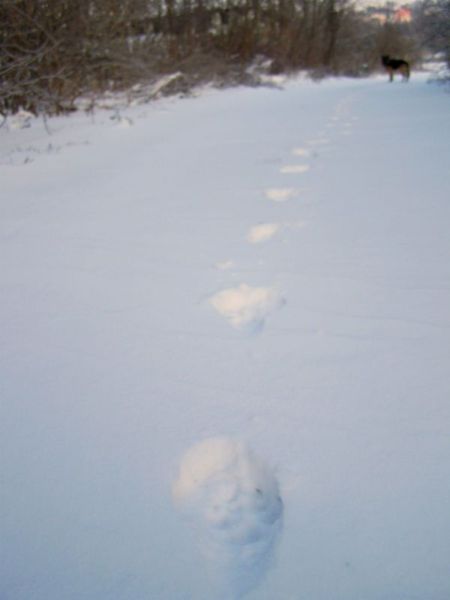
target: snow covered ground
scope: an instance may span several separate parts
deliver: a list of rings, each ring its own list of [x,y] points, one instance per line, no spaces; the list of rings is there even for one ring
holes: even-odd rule
[[[2,497],[0,597],[4,600],[210,600],[245,597],[251,600],[449,600],[450,588],[450,107],[446,90],[415,74],[409,84],[388,84],[385,77],[367,80],[291,81],[282,90],[270,88],[207,91],[193,99],[167,99],[114,114],[106,112],[52,119],[47,133],[41,121],[12,119],[0,129],[0,264]]]

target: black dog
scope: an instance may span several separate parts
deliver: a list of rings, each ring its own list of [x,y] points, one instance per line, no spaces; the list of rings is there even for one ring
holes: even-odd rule
[[[389,81],[392,82],[394,78],[394,73],[397,72],[401,73],[402,76],[405,81],[408,81],[410,76],[410,66],[408,62],[402,59],[392,59],[387,55],[383,55],[381,58],[383,66],[384,66],[389,74]]]

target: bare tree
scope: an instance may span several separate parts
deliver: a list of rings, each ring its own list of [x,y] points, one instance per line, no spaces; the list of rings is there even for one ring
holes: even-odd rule
[[[415,7],[415,15],[416,29],[420,40],[424,48],[430,52],[442,54],[448,66],[450,67],[450,0],[424,0],[417,3]]]

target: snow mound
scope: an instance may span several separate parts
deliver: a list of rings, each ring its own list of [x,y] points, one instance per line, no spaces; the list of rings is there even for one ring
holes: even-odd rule
[[[229,321],[232,326],[238,329],[246,329],[253,332],[260,331],[264,325],[266,317],[272,312],[282,306],[285,301],[277,290],[273,288],[256,287],[252,287],[246,284],[242,284],[235,288],[229,288],[217,293],[210,299],[210,303],[217,312]]]
[[[176,505],[189,518],[195,529],[196,537],[214,577],[214,584],[219,588],[218,597],[239,599],[260,582],[272,560],[275,542],[281,530],[283,507],[276,478],[266,464],[252,453],[242,442],[220,437],[207,439],[191,447],[182,458],[178,477],[173,486],[173,495]]]
[[[24,110],[19,110],[15,115],[10,118],[9,123],[9,128],[13,130],[16,129],[23,129],[31,127],[31,123],[34,117],[34,116],[31,112]]]
[[[262,224],[251,227],[249,231],[247,236],[247,240],[251,243],[259,243],[267,241],[273,237],[280,229],[280,224],[274,223],[265,223],[267,224]]]

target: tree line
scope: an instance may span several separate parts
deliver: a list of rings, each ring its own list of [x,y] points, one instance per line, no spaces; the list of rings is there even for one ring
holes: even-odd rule
[[[333,74],[362,75],[377,68],[381,53],[402,54],[415,59],[423,47],[446,53],[446,59],[450,59],[448,26],[450,0],[424,0],[415,5],[413,25],[389,21],[382,23],[370,18],[349,0],[0,0],[0,112],[6,114],[23,108],[36,113],[55,113],[71,110],[80,95],[101,93],[107,90],[127,89],[165,73],[180,71],[193,81],[242,73],[258,56],[269,60],[274,73],[306,68],[319,75]]]

